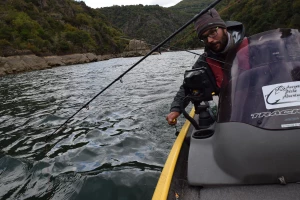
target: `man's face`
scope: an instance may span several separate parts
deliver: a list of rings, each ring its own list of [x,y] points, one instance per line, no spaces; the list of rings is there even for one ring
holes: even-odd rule
[[[203,33],[200,39],[204,41],[206,47],[207,47],[214,52],[222,52],[225,48],[227,44],[228,40],[227,31],[228,30],[216,27],[211,29],[210,29]]]

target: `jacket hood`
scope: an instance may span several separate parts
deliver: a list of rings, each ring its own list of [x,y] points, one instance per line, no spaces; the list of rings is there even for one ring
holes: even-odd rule
[[[235,21],[226,21],[227,30],[232,36],[236,44],[237,44],[242,41],[242,40],[245,36],[245,29],[243,24],[239,22]]]

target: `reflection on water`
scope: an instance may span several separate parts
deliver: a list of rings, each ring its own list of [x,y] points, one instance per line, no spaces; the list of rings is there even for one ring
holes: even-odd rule
[[[46,199],[150,199],[154,190],[159,175],[175,138],[175,129],[167,125],[165,118],[172,100],[182,81],[184,70],[189,69],[198,57],[185,52],[176,52],[153,56],[148,58],[123,78],[122,83],[118,82],[91,103],[88,109],[81,110],[63,131],[53,134],[56,129],[77,110],[122,73],[134,64],[140,58],[121,58],[81,65],[75,65],[3,77],[0,80],[0,186],[0,199],[25,199],[29,198]],[[185,121],[181,118],[181,124]]]

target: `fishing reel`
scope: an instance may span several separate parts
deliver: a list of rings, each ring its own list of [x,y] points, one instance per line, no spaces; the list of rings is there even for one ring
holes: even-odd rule
[[[216,120],[212,110],[209,105],[208,101],[213,101],[213,95],[217,95],[219,93],[219,89],[216,84],[215,78],[210,68],[209,69],[205,67],[200,68],[193,69],[191,70],[187,70],[184,75],[184,80],[183,87],[185,88],[186,96],[184,101],[181,107],[181,109],[184,115],[192,124],[197,130],[209,127]],[[187,113],[184,108],[190,101],[194,104],[195,108],[195,113],[199,115],[198,123],[192,118]]]

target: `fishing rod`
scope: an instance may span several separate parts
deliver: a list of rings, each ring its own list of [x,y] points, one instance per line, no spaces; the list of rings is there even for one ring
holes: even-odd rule
[[[134,68],[140,63],[144,60],[150,55],[154,52],[161,47],[171,39],[183,30],[201,16],[207,12],[215,6],[220,2],[223,0],[216,0],[207,7],[200,12],[200,13],[196,15],[190,20],[180,28],[163,41],[155,47],[148,53],[138,61],[132,66],[123,73],[113,81],[109,84],[97,94],[89,101],[85,104],[79,109],[61,125],[52,133],[46,138],[46,142],[53,134],[58,133],[66,128],[66,126],[73,117],[79,113],[82,109],[87,108],[88,108],[89,104],[100,95],[115,83],[119,80],[122,80],[122,77],[125,75]]]

